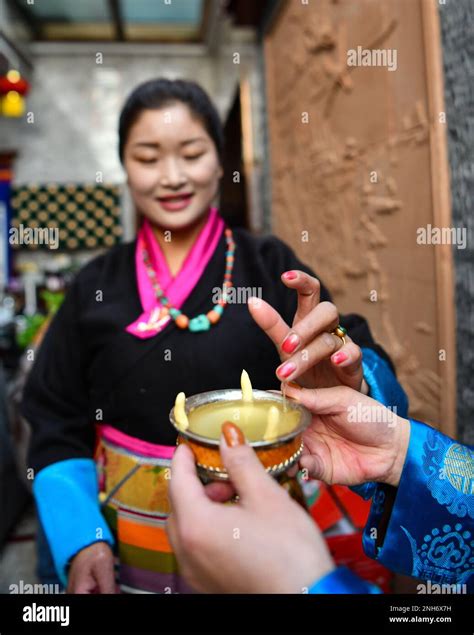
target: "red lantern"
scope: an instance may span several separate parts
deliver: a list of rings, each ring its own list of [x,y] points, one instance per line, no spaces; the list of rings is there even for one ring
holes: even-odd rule
[[[6,75],[0,77],[0,95],[5,95],[11,91],[15,91],[17,93],[22,96],[26,96],[30,88],[30,84],[22,77],[18,71],[14,70],[9,70]]]

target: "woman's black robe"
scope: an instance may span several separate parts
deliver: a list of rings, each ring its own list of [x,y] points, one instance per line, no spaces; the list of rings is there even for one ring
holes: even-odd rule
[[[78,273],[61,307],[53,320],[39,349],[24,392],[22,412],[33,428],[29,464],[36,472],[53,463],[73,458],[92,458],[95,439],[95,423],[106,423],[131,436],[160,445],[175,445],[177,433],[167,418],[178,392],[184,391],[187,396],[204,391],[239,386],[242,368],[247,369],[254,388],[277,389],[281,386],[274,372],[280,361],[275,345],[252,319],[246,304],[228,304],[218,324],[207,331],[196,333],[180,329],[172,322],[160,333],[149,339],[138,339],[124,329],[142,313],[136,282],[135,263],[135,242],[118,246],[92,261]],[[274,307],[291,327],[298,295],[281,283],[280,276],[285,270],[300,269],[314,275],[283,242],[272,236],[259,238],[242,229],[235,229],[234,234],[236,246],[233,282],[235,287],[253,287],[261,290],[262,297]],[[225,240],[223,235],[201,278],[181,309],[190,317],[211,310],[213,290],[222,286],[225,266]],[[366,321],[357,315],[347,315],[339,320],[359,346],[373,349],[380,357],[388,359],[384,351],[374,342]],[[322,286],[321,301],[330,299],[329,292]]]

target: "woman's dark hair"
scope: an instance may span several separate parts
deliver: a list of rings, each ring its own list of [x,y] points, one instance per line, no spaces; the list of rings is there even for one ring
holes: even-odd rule
[[[122,162],[125,145],[131,128],[143,110],[152,109],[158,109],[176,102],[181,102],[188,106],[193,115],[201,121],[215,145],[221,164],[223,150],[224,138],[222,126],[217,110],[206,92],[196,82],[185,80],[172,80],[161,78],[142,83],[129,95],[120,114],[119,125],[119,155]]]

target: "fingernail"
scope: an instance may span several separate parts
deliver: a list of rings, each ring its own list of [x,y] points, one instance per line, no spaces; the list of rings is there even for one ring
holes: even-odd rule
[[[285,378],[291,375],[296,369],[296,365],[292,362],[286,362],[281,366],[277,369],[277,373],[280,377]]]
[[[260,298],[253,296],[248,299],[248,304],[253,306],[255,307],[259,307],[261,303],[261,298]]]
[[[298,346],[300,341],[299,336],[293,333],[293,334],[288,335],[284,340],[281,347],[284,352],[289,354],[293,352],[297,347]]]
[[[296,382],[290,381],[291,382],[287,382],[287,385],[292,388],[296,390],[300,390],[302,387],[298,384]]]
[[[297,272],[292,270],[291,270],[284,273],[283,272],[283,277],[288,280],[292,280],[296,278],[297,276]]]
[[[221,429],[228,447],[233,447],[245,444],[245,438],[240,428],[233,423],[226,420],[222,425]]]
[[[337,365],[348,359],[348,355],[344,352],[338,352],[331,357],[332,361]]]

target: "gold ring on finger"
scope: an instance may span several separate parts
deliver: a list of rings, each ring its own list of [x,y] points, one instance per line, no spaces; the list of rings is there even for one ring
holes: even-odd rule
[[[347,331],[344,327],[339,324],[332,332],[331,334],[332,334],[338,337],[342,340],[343,344],[346,344],[346,340],[345,336],[347,335]]]

